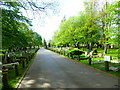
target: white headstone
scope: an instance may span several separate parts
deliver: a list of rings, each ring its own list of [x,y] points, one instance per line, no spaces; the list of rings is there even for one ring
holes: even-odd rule
[[[89,53],[85,52],[85,56],[87,56],[87,54]]]
[[[104,56],[104,61],[110,61],[110,56]]]
[[[93,52],[92,50],[89,54],[91,57],[93,53]]]

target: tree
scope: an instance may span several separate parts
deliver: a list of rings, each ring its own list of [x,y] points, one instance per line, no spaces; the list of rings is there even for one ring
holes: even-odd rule
[[[79,16],[73,17],[71,17],[67,20],[61,22],[60,26],[60,30],[55,32],[54,36],[52,41],[56,43],[54,44],[61,45],[70,45],[74,46],[73,45],[78,48],[80,48],[79,44],[80,45],[81,44],[94,43],[98,42],[95,38],[95,37],[99,38],[99,28],[97,24],[96,17],[91,17],[90,19],[89,14],[89,12],[87,11],[85,12],[80,12]],[[93,22],[93,24],[89,23],[90,21],[91,19]],[[91,46],[87,47],[90,48],[90,47]]]
[[[38,39],[40,44],[40,42],[42,43],[41,37],[37,34],[35,35],[37,36],[33,36],[33,34],[34,34],[32,30],[30,30],[29,26],[31,26],[31,24],[29,20],[29,19],[24,16],[19,12],[21,5],[21,3],[17,2],[2,2],[3,7],[1,8],[0,9],[1,11],[2,9],[2,37],[3,35],[2,40],[2,48],[5,49],[11,50],[12,49],[24,47],[31,47],[32,45],[35,46],[33,43],[34,43],[34,41]],[[36,43],[37,45],[39,44],[37,43]]]
[[[109,39],[108,39],[108,43],[111,44],[118,44],[119,36],[119,23],[120,25],[119,21],[120,21],[119,17],[120,9],[119,11],[120,5],[119,7],[120,1],[115,1],[117,2],[113,2],[113,3],[109,5],[107,10],[109,13],[109,17],[107,19],[107,23],[109,23],[108,33],[106,34],[108,38],[111,38]]]
[[[47,43],[45,39],[44,38],[43,43],[44,47],[47,48]]]
[[[51,47],[51,39],[48,43],[48,47]]]
[[[116,37],[120,36],[116,33],[118,32],[117,27],[114,27],[119,25],[118,22],[116,11],[117,13],[119,12],[117,8],[119,8],[119,7],[115,5],[119,3],[118,2],[114,2],[116,3],[110,5],[110,6],[106,3],[101,11],[100,12],[99,3],[94,0],[90,0],[87,2],[85,2],[85,7],[86,7],[85,11],[81,12],[80,12],[79,16],[70,17],[70,18],[66,20],[62,20],[60,25],[60,29],[54,33],[53,40],[52,38],[52,43],[53,45],[62,46],[70,45],[73,46],[73,45],[78,48],[80,48],[80,44],[86,45],[88,48],[88,49],[92,50],[92,48],[96,43],[99,47],[100,44],[104,45],[104,51],[105,53],[108,46],[108,44],[113,43],[114,43],[119,39]]]
[[[85,41],[87,44],[88,49],[92,50],[92,47],[94,43],[98,43],[98,39],[100,38],[100,34],[99,30],[100,30],[98,22],[98,17],[97,6],[97,2],[94,0],[90,0],[89,2],[85,2],[85,7],[86,7],[85,11],[86,15],[86,19],[85,26],[84,27],[86,32],[84,36],[85,36]]]
[[[19,11],[17,10],[20,10],[16,8],[17,6],[16,7],[17,4],[16,3],[12,5],[14,6],[13,9],[14,10],[9,10],[8,8],[8,10],[3,8],[2,10],[1,8],[2,12],[2,36],[3,36],[2,40],[3,44],[2,43],[4,49],[5,48],[9,48],[9,49],[14,47],[15,46],[16,48],[17,45],[21,45],[21,42],[18,42],[18,39],[21,39],[17,37],[20,35],[24,36],[21,34],[22,33],[18,31],[19,26],[20,22],[18,21],[29,22],[26,17],[22,16],[19,15]]]
[[[101,12],[100,13],[100,17],[99,17],[101,24],[102,28],[101,26],[102,30],[101,32],[102,34],[102,41],[101,39],[103,46],[104,44],[104,54],[107,54],[107,49],[108,49],[110,44],[116,44],[117,42],[118,37],[117,39],[118,35],[117,37],[118,33],[118,14],[119,10],[118,12],[119,4],[118,6],[119,1],[110,3],[106,1],[105,2],[105,3],[103,7]]]

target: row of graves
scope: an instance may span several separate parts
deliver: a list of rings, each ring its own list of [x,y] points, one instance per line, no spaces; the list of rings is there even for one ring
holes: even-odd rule
[[[113,57],[112,59],[112,56],[107,56],[101,53],[97,53],[99,52],[97,50],[93,50],[93,51],[88,50],[85,52],[77,50],[72,50],[72,48],[69,48],[69,47],[65,49],[59,48],[55,49],[57,48],[50,48],[48,49],[54,52],[58,53],[62,55],[67,56],[73,59],[77,59],[78,61],[87,60],[88,64],[91,65],[98,64],[100,68],[101,66],[103,68],[107,71],[113,71],[117,72],[120,71],[120,68],[113,66],[110,64],[115,64],[117,66],[120,62],[115,61]],[[101,64],[102,62],[102,66]],[[95,59],[97,60],[94,60]]]
[[[9,82],[10,78],[11,78],[9,74],[11,73],[9,72],[12,72],[12,76],[16,76],[16,77],[21,75],[22,74],[21,69],[25,69],[28,65],[31,60],[34,56],[35,54],[38,50],[38,48],[31,48],[23,50],[18,50],[10,52],[2,51],[2,55],[3,53],[2,58],[2,87],[3,89],[7,87],[9,87]]]
[[[98,64],[103,63],[105,64],[103,65],[98,66],[101,67],[105,68],[106,71],[113,71],[117,72],[120,71],[120,68],[112,66],[111,64],[113,64],[118,65],[120,62],[116,60],[113,60],[115,59],[111,56],[104,55],[103,53],[98,53],[97,50],[90,51],[88,50],[89,51],[85,52],[85,56],[86,56],[90,59],[91,59],[89,62],[90,65],[94,64]],[[98,59],[94,61],[93,59],[95,58]],[[97,55],[97,57],[95,56],[93,55]],[[100,59],[103,58],[102,60]]]

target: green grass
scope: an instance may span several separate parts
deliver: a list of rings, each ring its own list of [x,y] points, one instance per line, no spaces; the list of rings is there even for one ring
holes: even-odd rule
[[[14,69],[10,70],[9,69],[8,75],[10,88],[15,88],[16,85],[19,80],[22,76],[26,70],[28,66],[31,62],[28,62],[30,63],[26,65],[25,68],[22,68],[20,64],[19,67],[19,76],[16,76],[15,74],[15,70]]]
[[[119,60],[120,62],[120,59],[118,59],[118,49],[108,49],[108,53],[105,55],[111,56],[116,59],[113,60]]]
[[[113,60],[119,60],[120,60],[120,59],[118,59],[118,49],[108,49],[108,51],[106,55],[108,56],[112,56],[112,58],[117,58]],[[103,53],[104,51],[104,50],[100,48],[96,50],[98,50],[98,53]]]
[[[112,71],[106,71],[105,68],[106,67],[100,67],[100,65],[105,66],[105,63],[99,63],[90,65],[88,64],[88,60],[81,60],[79,61],[75,59],[72,60],[74,60],[78,62],[80,62],[86,65],[88,65],[92,67],[96,68],[100,70],[108,73],[118,77],[120,77],[120,72]],[[109,66],[120,68],[120,65],[116,63],[109,63]],[[68,57],[69,58],[71,59],[72,58]]]
[[[106,71],[104,67],[98,67],[101,65],[105,66],[104,65],[106,64],[102,63],[100,64],[96,64],[90,65],[93,67],[101,70],[108,73],[118,77],[120,77],[120,72],[112,71],[113,70],[107,71]],[[116,67],[120,68],[120,66],[119,65],[114,63],[110,63],[109,66]]]
[[[0,57],[1,56],[5,54],[0,53]]]
[[[98,63],[90,65],[89,65],[88,60],[89,59],[83,60],[78,61],[77,59],[73,59],[74,60],[78,62],[80,62],[86,65],[92,66],[90,67],[96,68],[102,71],[113,75],[114,76],[120,77],[120,72],[112,71],[113,70],[109,71],[107,71],[106,72],[105,67],[100,67],[100,65],[105,66],[105,63]],[[109,56],[113,56],[111,57],[114,58],[113,60],[120,60],[120,59],[118,59],[118,49],[108,49],[108,53],[105,55]],[[109,66],[120,68],[120,67],[119,63],[109,63]],[[98,61],[99,60],[104,61],[104,57],[100,58],[92,58],[92,61]],[[97,49],[98,53],[102,53],[103,55],[104,50],[100,48]],[[83,49],[79,49],[85,52],[87,51],[86,47],[85,49],[81,48]],[[86,58],[83,53],[80,57],[82,58]],[[67,56],[64,56],[70,59],[72,59],[71,57]],[[98,57],[98,55],[93,55],[93,57]],[[73,56],[77,58],[77,55],[75,55]]]

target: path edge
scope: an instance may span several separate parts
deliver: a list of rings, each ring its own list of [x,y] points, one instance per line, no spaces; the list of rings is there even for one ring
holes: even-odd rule
[[[50,49],[49,51],[53,52],[53,53],[57,54],[63,57],[63,58],[66,58],[66,59],[70,60],[79,64],[81,64],[87,67],[91,68],[98,71],[108,75],[116,79],[118,79],[118,83],[120,79],[120,77],[115,76],[109,73],[105,72],[99,69],[95,68],[80,62],[78,62],[72,59],[65,57],[64,55],[61,55],[61,54],[51,51]],[[48,49],[47,49],[48,50]]]
[[[21,78],[19,80],[15,87],[17,89],[18,89],[20,85],[26,74],[29,69],[33,63],[35,59],[35,57],[40,49],[39,49],[32,59],[32,61],[25,71]]]

